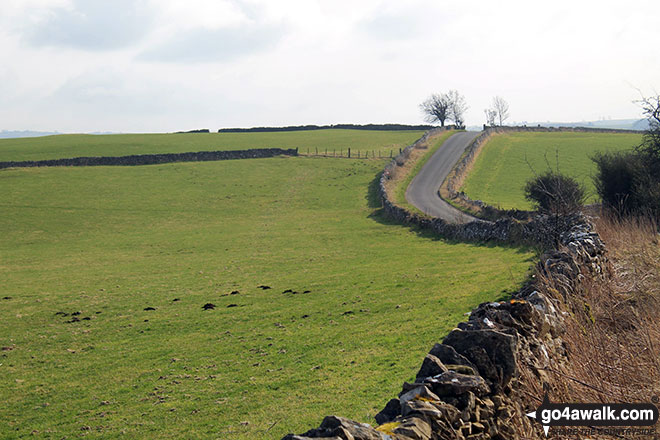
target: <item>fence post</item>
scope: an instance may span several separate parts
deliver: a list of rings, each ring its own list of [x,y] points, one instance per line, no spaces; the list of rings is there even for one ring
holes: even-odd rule
[[[360,154],[361,154],[360,150],[358,150],[358,158],[360,158]]]
[[[346,157],[350,158],[351,156],[351,150],[352,149],[348,148],[348,156]]]
[[[316,147],[315,150],[315,155],[318,156],[318,147]]]

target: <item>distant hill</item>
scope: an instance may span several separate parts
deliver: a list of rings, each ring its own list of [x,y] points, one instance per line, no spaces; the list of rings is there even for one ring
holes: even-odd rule
[[[527,121],[511,123],[510,125],[525,125],[529,127],[537,126],[548,127],[576,127],[599,128],[609,129],[632,130],[646,130],[648,127],[648,121],[645,119],[614,119],[612,120],[586,121],[576,122],[527,122]],[[483,126],[472,126],[467,129],[474,130],[481,130]]]
[[[635,130],[644,130],[648,128],[648,121],[645,119],[620,119],[618,120],[610,120],[588,121],[564,123],[549,122],[528,124],[529,125],[538,125],[550,127],[579,127],[602,128],[612,129]]]
[[[645,119],[641,119],[643,120],[639,120],[633,125],[633,129],[638,130],[646,130],[650,128],[649,121]]]
[[[7,138],[16,138],[35,137],[39,137],[60,134],[59,132],[46,132],[23,130],[25,131],[14,131],[2,130],[0,133],[0,139]]]

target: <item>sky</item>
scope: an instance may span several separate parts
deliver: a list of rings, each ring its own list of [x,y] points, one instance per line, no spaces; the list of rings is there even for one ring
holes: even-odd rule
[[[0,0],[0,130],[31,130],[73,132],[163,132],[207,128],[349,123],[424,123],[419,104],[431,94],[456,89],[468,100],[467,125],[479,125],[485,122],[484,111],[498,94],[510,104],[510,122],[535,121],[580,121],[641,118],[641,111],[633,100],[660,92],[660,4],[657,0],[543,1],[350,0]]]

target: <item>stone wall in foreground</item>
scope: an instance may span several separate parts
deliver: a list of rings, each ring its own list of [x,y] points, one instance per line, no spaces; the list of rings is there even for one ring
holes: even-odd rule
[[[273,157],[283,155],[298,156],[297,149],[268,148],[264,149],[235,150],[227,151],[211,151],[176,153],[134,155],[111,157],[82,157],[34,161],[12,161],[0,162],[0,168],[31,167],[70,166],[128,166],[161,164],[177,162],[217,161],[224,160]]]
[[[434,345],[423,360],[413,382],[404,382],[398,396],[392,398],[376,416],[373,425],[334,416],[325,417],[320,426],[299,435],[289,434],[282,440],[305,440],[313,438],[324,438],[336,440],[489,440],[517,439],[516,433],[522,430],[543,435],[539,425],[534,426],[524,414],[539,404],[519,390],[518,381],[523,372],[544,381],[545,371],[550,364],[564,361],[566,356],[562,339],[564,312],[561,303],[540,293],[535,281],[525,286],[508,301],[484,303],[472,310],[467,321],[461,323],[440,342]],[[548,250],[537,265],[537,272],[559,290],[560,296],[579,294],[581,284],[587,276],[606,276],[608,264],[604,245],[585,217],[577,215],[557,221],[541,217],[525,223],[509,219],[493,222],[478,221],[464,225],[453,225],[440,220],[423,218],[391,203],[383,184],[407,158],[402,155],[392,161],[384,171],[380,187],[385,214],[398,221],[434,231],[443,237],[473,241],[525,241],[543,244]],[[541,235],[548,223],[557,236],[550,239]]]
[[[312,438],[329,438],[337,440],[428,440],[435,439],[504,440],[517,438],[515,424],[521,424],[526,431],[537,431],[542,439],[540,425],[534,426],[524,414],[536,408],[539,403],[518,391],[518,379],[523,369],[530,372],[542,383],[547,366],[565,356],[562,340],[563,324],[563,312],[560,304],[528,285],[508,301],[483,303],[472,311],[467,321],[461,323],[439,343],[433,346],[422,362],[414,382],[404,382],[398,396],[392,398],[376,416],[374,426],[335,416],[325,417],[319,427],[300,435],[288,434],[284,440],[304,440]],[[602,276],[606,271],[605,249],[602,242],[586,222],[579,222],[561,236],[561,248],[544,255],[538,265],[539,272],[561,285],[563,295],[579,294],[581,279],[584,275]]]

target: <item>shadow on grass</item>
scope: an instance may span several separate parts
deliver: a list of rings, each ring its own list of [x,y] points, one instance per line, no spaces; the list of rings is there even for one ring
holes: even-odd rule
[[[529,245],[514,244],[494,241],[482,242],[471,242],[454,239],[449,239],[441,236],[435,232],[430,230],[421,228],[413,224],[403,224],[387,216],[384,212],[379,192],[380,180],[383,172],[379,172],[369,184],[367,193],[365,197],[368,207],[374,210],[367,216],[372,220],[387,226],[397,226],[407,228],[421,238],[437,241],[441,241],[451,245],[458,244],[469,245],[486,248],[491,248],[500,247],[510,249],[520,254],[533,252],[533,256],[527,260],[533,262],[537,261],[542,252],[539,248]]]
[[[382,208],[382,204],[379,193],[380,180],[384,172],[379,172],[375,177],[369,184],[367,193],[365,197],[367,201],[367,206],[372,209],[377,209]]]

